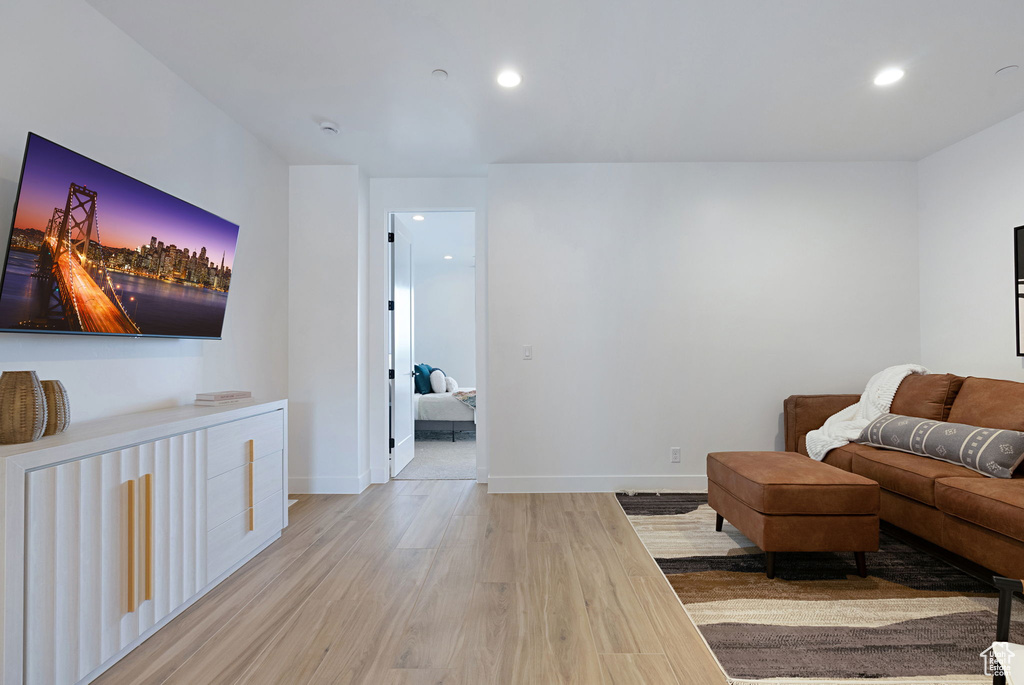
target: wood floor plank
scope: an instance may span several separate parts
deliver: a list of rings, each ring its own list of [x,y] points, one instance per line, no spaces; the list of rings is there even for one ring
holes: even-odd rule
[[[465,624],[480,558],[473,552],[476,548],[444,547],[438,551],[428,577],[424,584],[412,615],[402,637],[402,647],[393,664],[393,668],[448,668],[465,637],[466,631]]]
[[[238,613],[230,623],[222,629],[167,679],[168,683],[192,683],[214,676],[217,683],[237,682],[250,664],[274,638],[294,612],[298,611],[308,596],[326,579],[350,578],[346,571],[354,567],[360,569],[369,561],[362,555],[366,547],[376,548],[388,531],[400,538],[423,503],[424,497],[400,496],[383,498],[376,496],[367,497],[364,501],[370,510],[379,511],[378,517],[367,525],[366,519],[344,519],[344,529],[335,534],[327,533],[316,540],[308,550]],[[380,500],[386,505],[380,510]]]
[[[528,542],[567,542],[564,522],[561,515],[563,510],[561,502],[562,496],[556,494],[535,493],[527,495],[528,533]]]
[[[395,548],[422,509],[427,499],[425,496],[399,495],[392,500],[390,506],[365,529],[365,533],[325,580],[324,585],[317,593],[322,601],[359,600],[378,579],[380,566]]]
[[[221,583],[187,610],[93,682],[104,685],[128,682],[140,685],[150,685],[163,682],[185,661],[197,651],[268,584],[288,567],[318,539],[341,521],[364,519],[382,503],[389,501],[398,489],[387,483],[358,495],[296,495],[298,502],[289,509],[289,525],[284,535],[236,572],[229,582]]]
[[[560,496],[564,506],[564,510],[580,512],[597,511],[599,507],[598,498],[601,493],[568,493]]]
[[[516,682],[517,670],[524,656],[526,599],[522,583],[476,583],[466,621],[466,636],[461,647],[462,651],[453,666],[461,675],[461,682],[476,685],[504,685]]]
[[[679,681],[673,671],[666,657],[660,654],[600,654],[605,680],[605,685],[680,685]]]
[[[496,583],[509,582],[522,582],[526,574],[526,553],[528,512],[526,510],[527,496],[515,494],[487,495],[486,510],[486,524],[479,539],[477,555],[479,562],[476,580],[480,582]]]
[[[660,640],[634,591],[620,562],[614,546],[596,511],[578,512],[564,512],[570,544],[575,561],[597,650],[602,653],[661,653],[663,649]]]
[[[302,495],[290,511],[290,524],[281,538],[97,680],[105,685],[214,683],[229,685],[584,685],[661,682],[700,685],[721,685],[726,680],[663,576],[650,574],[652,562],[610,494],[578,493],[571,495],[490,495],[476,483],[393,481],[350,496]],[[628,647],[642,653],[613,652]]]
[[[347,519],[338,524],[339,530],[324,535],[290,566],[262,590],[218,632],[175,671],[165,682],[189,684],[203,682],[234,683],[242,676],[252,660],[257,657],[309,595],[330,573],[335,566],[355,544],[364,528],[359,520]]]
[[[490,507],[496,502],[496,496],[488,494],[486,485],[474,483],[466,492],[463,496],[458,505],[455,512],[456,515],[485,515],[490,513]]]
[[[601,668],[591,632],[584,601],[571,551],[565,543],[528,543],[529,577],[525,588],[526,604],[523,652],[524,656],[513,682],[517,684],[542,683],[549,685],[593,685],[602,682]]]
[[[433,559],[434,550],[418,549],[394,550],[379,566],[377,577],[366,595],[358,599],[329,599],[324,584],[312,594],[243,676],[241,682],[286,683],[296,685],[329,678],[333,679],[344,673],[366,673],[372,665],[377,652],[370,648],[373,635],[385,616],[383,607],[393,603],[392,610],[408,612],[413,603],[411,598],[401,607],[401,597],[414,596],[426,576]]]
[[[446,669],[392,669],[384,675],[380,685],[461,685],[465,683],[456,672]]]
[[[484,542],[490,525],[489,517],[485,515],[461,516],[455,514],[451,519],[442,541],[441,546],[479,545]]]
[[[662,576],[662,572],[649,554],[630,524],[623,510],[612,493],[602,493],[597,496],[598,512],[605,529],[612,541],[621,564],[629,576],[646,576],[658,578]]]
[[[696,627],[686,614],[673,590],[665,578],[633,577],[631,582],[657,633],[660,637],[665,654],[681,683],[688,685],[723,685],[727,681],[716,661],[704,643]]]
[[[153,685],[164,682],[177,669],[220,631],[247,605],[287,569],[324,534],[357,536],[362,526],[359,520],[346,516],[346,506],[341,506],[338,511],[321,506],[318,516],[301,521],[288,529],[288,533],[236,572],[231,578],[218,586],[93,682],[103,685],[126,683]]]
[[[432,481],[439,484],[429,496],[422,512],[408,529],[398,545],[399,548],[435,548],[439,546],[462,495],[470,481],[451,480],[453,481]]]
[[[348,601],[350,608],[344,625],[335,631],[334,641],[311,683],[334,685],[360,685],[381,682],[390,670],[393,657],[400,649],[402,633],[415,604],[419,589],[427,576],[430,564],[426,563],[415,567],[408,567],[400,573],[392,573],[378,583],[364,599]],[[396,550],[395,555],[432,555],[432,550]]]

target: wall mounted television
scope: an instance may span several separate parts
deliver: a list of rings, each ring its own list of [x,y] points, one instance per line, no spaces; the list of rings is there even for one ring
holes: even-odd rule
[[[0,331],[124,336],[220,339],[231,279],[239,226],[35,134],[29,132],[0,289]]]

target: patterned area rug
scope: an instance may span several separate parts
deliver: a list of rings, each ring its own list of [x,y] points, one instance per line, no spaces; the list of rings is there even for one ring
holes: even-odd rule
[[[894,683],[989,683],[980,654],[994,639],[997,594],[988,586],[956,568],[883,533],[879,553],[868,553],[868,578],[857,577],[853,553],[778,553],[775,580],[766,579],[762,552],[726,521],[722,532],[715,532],[715,513],[707,504],[707,494],[618,495],[629,521],[670,582],[732,683],[779,683],[826,684],[855,682]],[[1011,642],[1024,643],[1024,602],[1015,603]]]

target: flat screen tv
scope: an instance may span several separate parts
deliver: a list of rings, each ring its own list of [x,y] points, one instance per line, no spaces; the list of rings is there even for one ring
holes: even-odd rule
[[[0,331],[219,339],[221,335],[239,229],[237,225],[30,132],[25,153],[0,290]]]

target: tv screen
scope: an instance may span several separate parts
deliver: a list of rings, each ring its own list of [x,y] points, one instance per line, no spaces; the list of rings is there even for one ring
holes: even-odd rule
[[[203,338],[220,339],[230,284],[239,226],[37,135],[29,133],[0,290],[0,331]]]

